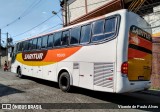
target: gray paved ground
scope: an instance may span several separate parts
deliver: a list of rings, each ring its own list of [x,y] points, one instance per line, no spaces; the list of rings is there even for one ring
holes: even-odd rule
[[[8,72],[4,72],[0,70],[0,103],[108,103],[113,104],[120,105],[124,103],[137,103],[135,104],[142,103],[158,103],[160,106],[160,96],[158,95],[145,94],[140,92],[135,93],[119,94],[114,94],[101,92],[97,92],[75,87],[71,88],[73,89],[71,93],[65,93],[60,90],[57,83],[52,82],[38,79],[29,77],[25,77],[24,79],[19,79],[15,74]],[[46,112],[50,111],[54,111],[59,112],[59,111],[72,112],[76,111],[80,112],[85,111],[90,112],[121,112],[126,111],[130,112],[130,111],[134,112],[141,111],[156,111],[158,112],[158,109],[154,110],[142,109],[95,109],[53,109],[51,110],[37,110],[37,112],[42,111],[46,111]],[[36,111],[34,110],[24,110],[22,111]],[[22,110],[15,110],[13,110],[18,112]],[[0,110],[1,111],[7,111],[5,110]]]

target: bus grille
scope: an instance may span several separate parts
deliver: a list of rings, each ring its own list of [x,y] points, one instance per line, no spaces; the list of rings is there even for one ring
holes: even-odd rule
[[[114,63],[94,63],[94,85],[103,87],[112,88],[113,88],[113,81],[114,67]]]

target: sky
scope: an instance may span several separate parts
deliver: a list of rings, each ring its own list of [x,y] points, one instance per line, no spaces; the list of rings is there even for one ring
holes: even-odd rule
[[[60,9],[61,9],[59,0],[0,0],[0,28],[2,31],[2,44],[5,44],[6,36],[7,31],[9,33],[9,37],[12,37],[14,42],[37,35],[38,34],[45,33],[53,30],[58,29],[62,27],[62,20],[57,16],[52,14],[52,11],[59,12],[58,14],[62,19],[61,14],[62,16]],[[43,24],[40,23],[44,22],[43,23]]]

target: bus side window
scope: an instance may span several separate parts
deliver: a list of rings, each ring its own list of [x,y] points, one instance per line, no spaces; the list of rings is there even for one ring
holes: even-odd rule
[[[32,42],[34,41],[30,40],[29,41],[29,50],[33,49],[32,48]]]
[[[115,16],[114,18],[106,19],[105,24],[105,38],[111,37],[115,35],[116,33],[116,28],[117,24],[116,26],[117,22],[116,24],[117,20],[117,19]]]
[[[17,52],[19,52],[19,47],[20,43],[17,43]]]
[[[33,39],[32,49],[36,49],[37,47],[37,38]]]
[[[17,43],[15,52],[17,53],[19,48],[19,43]]]
[[[71,32],[70,44],[78,44],[79,43],[80,35],[80,27],[75,27],[77,28],[73,28],[72,27]]]
[[[102,20],[97,21],[93,22],[92,36],[92,42],[97,41],[103,40],[104,38],[104,22],[106,21]]]
[[[42,47],[40,48],[47,48],[48,36],[47,34],[47,36],[43,36],[42,39]]]
[[[24,51],[27,51],[29,47],[29,41],[25,41],[24,46]]]
[[[18,50],[19,52],[22,51],[22,42],[18,44]]]
[[[38,39],[37,45],[37,49],[41,49],[42,40],[40,36]]]
[[[89,23],[88,25],[82,26],[81,31],[81,38],[80,43],[83,44],[89,43],[90,39],[91,31],[91,25]]]
[[[68,45],[69,43],[69,30],[67,31],[63,31],[62,35],[61,44],[64,45]]]
[[[50,36],[49,34],[48,41],[48,47],[51,48],[53,47],[53,39],[54,35],[52,33]]]
[[[62,32],[56,32],[54,38],[54,46],[61,46],[61,38]]]

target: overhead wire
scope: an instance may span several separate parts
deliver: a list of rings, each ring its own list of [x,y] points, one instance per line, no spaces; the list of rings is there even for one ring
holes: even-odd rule
[[[50,30],[56,27],[62,25],[60,23],[56,25],[48,28],[36,34],[36,33],[32,36],[35,36],[45,33],[45,32]]]
[[[18,34],[17,34],[11,37],[16,37],[24,34],[38,27],[49,20],[55,16],[56,15],[53,15],[51,16],[44,21],[37,25],[31,28],[30,29]],[[57,13],[58,14],[60,11],[57,12]]]
[[[1,27],[1,29],[3,29],[17,22],[18,20],[21,20],[23,17],[27,16],[29,13],[32,12],[34,8],[37,6],[42,0],[39,0],[37,3],[35,2],[32,3],[21,15],[22,15],[17,18],[11,22]],[[35,3],[36,3],[36,4]]]
[[[39,0],[37,3],[35,2],[31,5],[29,7],[24,13],[22,13],[21,17],[25,17],[27,15],[34,10],[31,10],[36,7],[42,0]],[[37,4],[34,4],[35,3]],[[28,12],[27,13],[27,11],[28,11]]]
[[[109,0],[104,0],[102,1],[90,4],[86,5],[88,6],[90,6],[94,5],[108,1]],[[70,10],[79,9],[77,8],[87,7],[85,6],[80,6],[78,7],[70,8]]]
[[[11,37],[16,37],[24,34],[28,32],[37,27],[41,25],[41,23],[40,24],[22,33],[18,34],[14,36]],[[89,6],[101,3],[108,1],[106,0],[98,2],[92,4],[86,5]],[[79,7],[71,8],[71,10],[78,8],[81,8],[86,6],[81,6]],[[53,17],[53,16],[49,17],[47,20],[48,22],[49,19]],[[43,22],[42,23],[43,24],[45,22],[47,22],[45,21]],[[57,12],[57,15],[59,12],[61,11]]]
[[[37,34],[38,35],[43,33],[56,27],[62,25],[60,23],[56,25],[46,29],[43,31]]]
[[[46,20],[32,28],[24,32],[13,36],[14,37],[16,37],[24,34],[34,29],[47,21],[53,17],[54,15],[50,17],[46,19]],[[89,6],[101,3],[108,1],[106,0],[98,2],[95,3],[89,4],[87,6]],[[69,10],[72,10],[84,7],[86,6],[79,6],[79,7],[72,8]],[[152,6],[150,3],[149,6]],[[42,0],[38,1],[40,2]],[[147,5],[144,6],[147,7]],[[59,13],[58,11],[57,15]],[[22,17],[24,17],[23,15]]]

